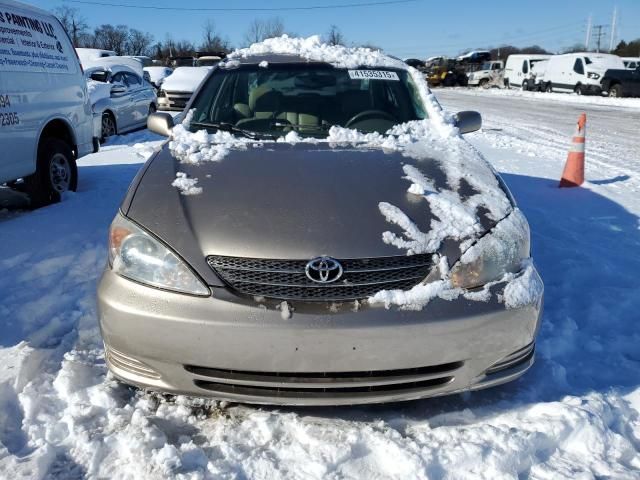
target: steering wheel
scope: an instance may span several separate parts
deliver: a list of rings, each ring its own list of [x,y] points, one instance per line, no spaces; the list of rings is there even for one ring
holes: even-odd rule
[[[383,110],[373,110],[369,110],[363,111],[358,113],[348,120],[349,121],[345,124],[345,128],[350,128],[353,124],[367,120],[373,118],[381,118],[392,122],[397,123],[397,119],[390,114],[384,111]]]

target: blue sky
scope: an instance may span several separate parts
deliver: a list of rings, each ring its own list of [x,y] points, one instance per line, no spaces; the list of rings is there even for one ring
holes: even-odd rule
[[[389,53],[402,57],[426,57],[439,54],[454,55],[468,48],[486,47],[509,43],[519,46],[538,44],[554,52],[585,40],[587,19],[592,14],[594,24],[605,24],[609,33],[614,6],[618,7],[618,39],[630,40],[640,37],[640,0],[534,0],[524,1],[450,0],[419,0],[405,4],[346,9],[278,12],[288,31],[307,36],[316,33],[325,34],[330,24],[337,24],[349,42],[369,42],[382,47]],[[76,4],[59,0],[24,0],[48,10],[61,5],[73,6],[78,9],[92,27],[101,23],[124,24],[152,33],[157,40],[164,40],[169,33],[175,40],[186,39],[199,43],[203,23],[208,19],[214,20],[219,31],[231,41],[234,46],[239,46],[249,23],[255,18],[269,18],[273,14],[261,12],[204,12],[158,11]],[[96,0],[106,2],[135,5],[182,6],[191,8],[240,7],[244,8],[283,7],[306,5],[330,5],[361,2],[365,0],[240,0],[223,2],[211,0]],[[610,38],[607,34],[603,43],[608,46]]]

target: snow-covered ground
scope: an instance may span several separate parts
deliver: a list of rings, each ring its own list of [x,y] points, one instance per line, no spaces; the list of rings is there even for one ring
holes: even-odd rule
[[[476,87],[458,87],[454,89],[445,88],[445,91],[455,90],[457,94],[468,95],[498,97],[515,97],[529,101],[542,102],[564,103],[578,105],[595,105],[619,107],[633,108],[640,109],[640,98],[610,98],[599,95],[587,95],[581,96],[571,93],[564,93],[554,92],[550,93],[542,92],[524,91],[517,89],[506,89],[496,88],[484,89]],[[435,90],[439,93],[442,90]]]
[[[640,109],[596,102],[575,105],[555,99],[550,100],[466,90],[437,90],[438,99],[450,110],[476,109],[484,113],[484,131],[466,137],[500,170],[531,224],[534,257],[546,284],[545,314],[538,342],[538,362],[528,374],[514,383],[486,391],[402,404],[349,408],[275,408],[220,404],[202,399],[170,398],[139,392],[119,384],[106,375],[94,298],[96,281],[106,260],[106,230],[128,185],[146,156],[160,143],[160,139],[144,131],[112,139],[101,152],[80,160],[80,189],[59,204],[32,212],[11,208],[0,212],[0,478],[366,478],[429,479],[450,478],[617,478],[640,478],[640,243],[640,140],[638,136]],[[556,189],[576,120],[582,108],[588,113],[586,186],[579,189]],[[0,190],[0,204],[13,201],[10,193]]]

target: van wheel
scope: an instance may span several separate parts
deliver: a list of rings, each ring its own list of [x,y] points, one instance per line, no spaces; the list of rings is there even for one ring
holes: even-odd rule
[[[55,138],[48,138],[41,141],[38,147],[38,154],[36,172],[30,176],[25,178],[25,189],[31,199],[31,208],[37,208],[60,201],[62,193],[69,191],[75,191],[77,187],[77,165],[71,147],[63,141]]]
[[[525,79],[522,83],[522,88],[521,86],[522,91],[527,91],[529,90],[528,81],[526,80]]]
[[[610,87],[609,92],[609,97],[615,98],[619,98],[622,97],[622,93],[621,86],[617,84]]]
[[[548,93],[553,93],[552,83],[547,83],[545,88],[545,92]]]
[[[105,112],[102,116],[102,121],[101,140],[100,138],[101,143],[104,143],[108,137],[116,135],[117,131],[115,119],[113,115],[109,112]]]
[[[487,89],[488,87],[489,80],[485,78],[480,80],[479,85],[480,88]]]
[[[583,87],[579,84],[577,84],[574,89],[574,93],[575,93],[580,96],[584,94],[584,92]]]

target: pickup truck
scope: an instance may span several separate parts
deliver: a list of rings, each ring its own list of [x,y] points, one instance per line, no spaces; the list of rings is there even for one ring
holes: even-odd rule
[[[610,69],[606,71],[601,81],[602,91],[610,97],[636,97],[640,96],[640,66],[634,70]]]

